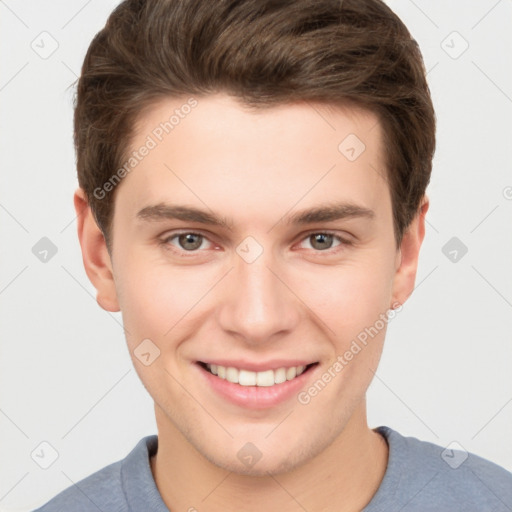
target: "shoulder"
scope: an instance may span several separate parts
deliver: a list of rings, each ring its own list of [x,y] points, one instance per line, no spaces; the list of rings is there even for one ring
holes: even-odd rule
[[[122,496],[121,473],[122,461],[118,461],[105,467],[82,480],[72,485],[64,490],[43,506],[34,512],[77,512],[88,511],[99,506],[107,505],[112,506],[108,510],[123,512],[129,510],[121,506],[124,502],[119,503],[119,496]],[[112,508],[115,503],[116,508]]]
[[[377,431],[386,438],[389,448],[388,468],[378,493],[382,490],[380,497],[385,500],[392,497],[395,504],[399,502],[403,507],[403,512],[420,510],[424,512],[432,510],[469,511],[473,510],[495,512],[512,509],[512,473],[497,465],[474,454],[466,452],[460,444],[453,443],[445,447],[411,437],[406,437],[387,427],[378,427]]]
[[[157,436],[149,436],[140,440],[132,451],[123,459],[109,465],[67,488],[34,512],[84,512],[92,510],[107,510],[111,512],[129,512],[129,507],[124,487],[127,477],[126,473],[132,473],[140,467],[144,461],[148,461],[148,450],[157,443]]]

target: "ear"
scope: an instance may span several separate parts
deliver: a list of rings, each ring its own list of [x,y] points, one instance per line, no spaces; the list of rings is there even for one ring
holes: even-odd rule
[[[403,304],[408,298],[414,290],[420,248],[425,235],[425,216],[429,207],[429,201],[427,196],[424,196],[418,212],[405,232],[403,236],[397,256],[397,267],[393,283],[392,304]]]
[[[77,230],[82,252],[83,262],[88,278],[97,290],[97,295],[96,299],[99,305],[107,311],[114,312],[120,311],[117,296],[113,274],[112,262],[107,247],[104,235],[98,226],[87,200],[85,193],[82,188],[78,188],[74,195],[74,204],[77,215]]]

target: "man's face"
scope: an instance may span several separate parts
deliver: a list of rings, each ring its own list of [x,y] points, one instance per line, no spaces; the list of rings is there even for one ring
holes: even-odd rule
[[[122,311],[130,352],[140,378],[154,400],[159,431],[178,431],[199,453],[217,465],[236,472],[256,475],[292,469],[322,452],[349,424],[365,425],[364,396],[380,358],[385,332],[382,319],[394,301],[394,278],[401,259],[395,243],[390,193],[386,182],[380,123],[370,113],[353,109],[337,109],[303,103],[250,112],[225,94],[198,98],[198,104],[158,141],[153,131],[186,101],[174,99],[163,101],[141,118],[132,146],[133,151],[147,143],[149,134],[157,143],[116,189],[113,229],[112,263],[118,304]],[[258,456],[262,457],[253,467],[246,456]]]

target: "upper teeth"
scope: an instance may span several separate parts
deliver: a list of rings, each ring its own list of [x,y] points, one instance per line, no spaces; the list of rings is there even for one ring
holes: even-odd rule
[[[303,373],[306,366],[289,367],[287,368],[283,367],[275,370],[269,370],[256,372],[213,364],[206,364],[211,373],[230,382],[239,384],[243,386],[270,386],[282,383],[288,380],[291,380]]]

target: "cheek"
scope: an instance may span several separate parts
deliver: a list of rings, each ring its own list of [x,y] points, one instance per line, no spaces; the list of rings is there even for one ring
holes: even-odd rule
[[[364,396],[378,366],[382,351],[387,325],[387,313],[390,306],[392,275],[387,265],[354,265],[338,269],[323,279],[323,287],[317,280],[315,286],[305,286],[300,293],[305,294],[309,288],[308,304],[321,320],[330,348],[323,372],[310,388],[304,389],[298,399],[301,404],[311,403],[320,414],[327,409],[331,410],[334,417],[345,421],[352,408],[356,406]],[[329,389],[324,393],[323,388]]]
[[[116,279],[118,295],[128,339],[130,344],[135,343],[141,338],[147,338],[161,340],[169,338],[174,327],[180,323],[199,301],[208,289],[208,280],[204,273],[191,271],[191,268],[177,270],[165,263],[152,261],[141,256],[132,255],[123,259],[118,266],[124,270]]]
[[[374,261],[367,264],[359,263],[347,263],[342,266],[325,269],[316,269],[309,275],[302,274],[296,285],[301,297],[305,298],[305,302],[325,323],[331,332],[334,331],[336,336],[345,339],[347,335],[356,335],[359,330],[374,323],[381,315],[386,313],[390,305],[393,275],[391,266],[381,261]]]

